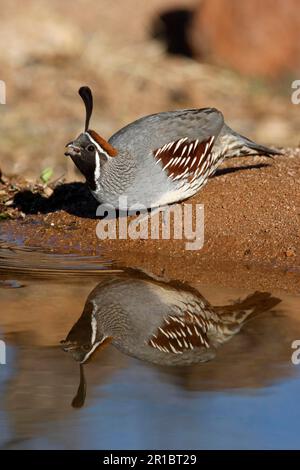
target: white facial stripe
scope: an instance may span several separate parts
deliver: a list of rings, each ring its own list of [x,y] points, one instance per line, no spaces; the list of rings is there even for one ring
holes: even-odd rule
[[[95,343],[97,331],[97,321],[93,314],[92,313],[91,326],[92,327],[91,344],[93,345],[91,349],[85,356],[81,363],[84,363],[91,355],[100,344],[103,343],[108,336],[104,336],[101,340],[102,341],[96,341]]]
[[[92,329],[91,342],[91,344],[94,344],[96,339],[97,327],[97,321],[93,314],[92,316],[91,325]]]
[[[88,132],[85,132],[85,134],[89,139],[95,146],[98,151],[99,152],[105,154],[106,157],[109,158],[110,158],[109,154],[103,149],[99,143],[94,140]]]
[[[95,179],[95,183],[98,190],[99,188],[100,182],[99,184],[100,178],[101,169],[100,164],[100,155],[98,151],[96,151],[95,156],[95,161],[96,165],[95,166],[95,173],[94,175]]]
[[[80,363],[83,364],[91,355],[95,350],[106,338],[105,336],[103,339],[104,340],[99,341],[94,344],[93,345],[92,349],[86,354],[84,358]]]

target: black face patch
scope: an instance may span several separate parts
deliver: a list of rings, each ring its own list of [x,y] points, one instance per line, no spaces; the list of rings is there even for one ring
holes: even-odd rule
[[[76,156],[71,157],[73,161],[76,166],[85,177],[88,184],[91,189],[94,190],[96,189],[95,178],[95,173],[96,163],[95,159],[92,161],[86,159],[80,155]]]
[[[84,307],[84,310],[81,316],[78,320],[73,326],[69,332],[67,336],[66,341],[76,341],[79,345],[90,344],[91,346],[92,330],[92,323],[93,305],[91,302],[87,302]]]
[[[81,149],[81,152],[75,155],[71,155],[72,160],[76,166],[85,177],[88,184],[91,189],[94,190],[96,189],[95,179],[96,159],[96,149],[86,134],[82,134],[72,143]]]

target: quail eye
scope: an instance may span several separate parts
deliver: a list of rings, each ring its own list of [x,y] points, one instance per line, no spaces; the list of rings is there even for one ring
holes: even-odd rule
[[[84,346],[83,344],[83,349],[86,351],[88,351],[90,348],[89,344],[85,344]]]
[[[91,144],[87,147],[87,149],[89,152],[93,152],[95,150],[95,146]]]

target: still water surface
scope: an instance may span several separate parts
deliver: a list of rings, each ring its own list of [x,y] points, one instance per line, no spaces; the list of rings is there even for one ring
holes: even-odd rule
[[[0,365],[0,447],[12,449],[162,449],[299,448],[300,397],[300,366],[293,365],[291,343],[300,337],[299,297],[276,292],[266,297],[245,290],[207,285],[185,285],[128,269],[125,274],[96,260],[21,252],[3,249],[0,253],[0,337],[6,343],[6,365]],[[243,317],[241,304],[233,304],[250,296],[255,315],[237,331],[226,327],[218,336],[216,351],[209,362],[201,363],[204,357],[196,347],[188,354],[175,354],[149,347],[147,331],[159,323],[168,331],[164,319],[168,313],[166,304],[180,305],[187,298],[191,310],[200,308],[207,321],[225,314],[228,321],[234,316]],[[79,385],[79,364],[73,349],[65,353],[59,342],[65,340],[72,328],[79,345],[86,348],[92,332],[87,299],[97,305],[99,328],[106,324],[111,305],[121,305],[122,318],[115,313],[113,319],[115,331],[130,317],[131,326],[119,340],[97,348],[83,367],[86,384],[86,396],[82,408],[74,408],[72,404]],[[74,326],[81,316],[81,323],[74,330]],[[167,365],[175,361],[177,366]]]

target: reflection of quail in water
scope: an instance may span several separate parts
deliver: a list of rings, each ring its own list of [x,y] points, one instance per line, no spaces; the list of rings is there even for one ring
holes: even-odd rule
[[[75,360],[84,363],[100,345],[109,342],[124,353],[149,362],[165,365],[185,365],[206,361],[214,357],[216,348],[238,333],[246,320],[277,305],[280,301],[269,294],[256,292],[240,302],[230,306],[220,307],[213,307],[201,296],[197,290],[179,282],[163,282],[140,273],[136,275],[132,270],[131,274],[110,277],[96,287],[88,297],[82,315],[62,343],[65,351],[70,352]]]
[[[126,210],[134,204],[136,209],[162,206],[183,200],[195,194],[207,181],[224,159],[238,156],[257,155],[271,156],[280,152],[258,144],[237,133],[225,124],[222,113],[215,108],[189,109],[160,113],[144,117],[132,123],[120,130],[107,141],[101,137],[94,131],[88,128],[93,106],[92,91],[87,87],[81,87],[79,92],[86,106],[85,131],[67,145],[65,155],[70,156],[85,178],[92,193],[99,202],[112,205],[117,208]],[[120,202],[120,196],[126,196],[126,202]]]

